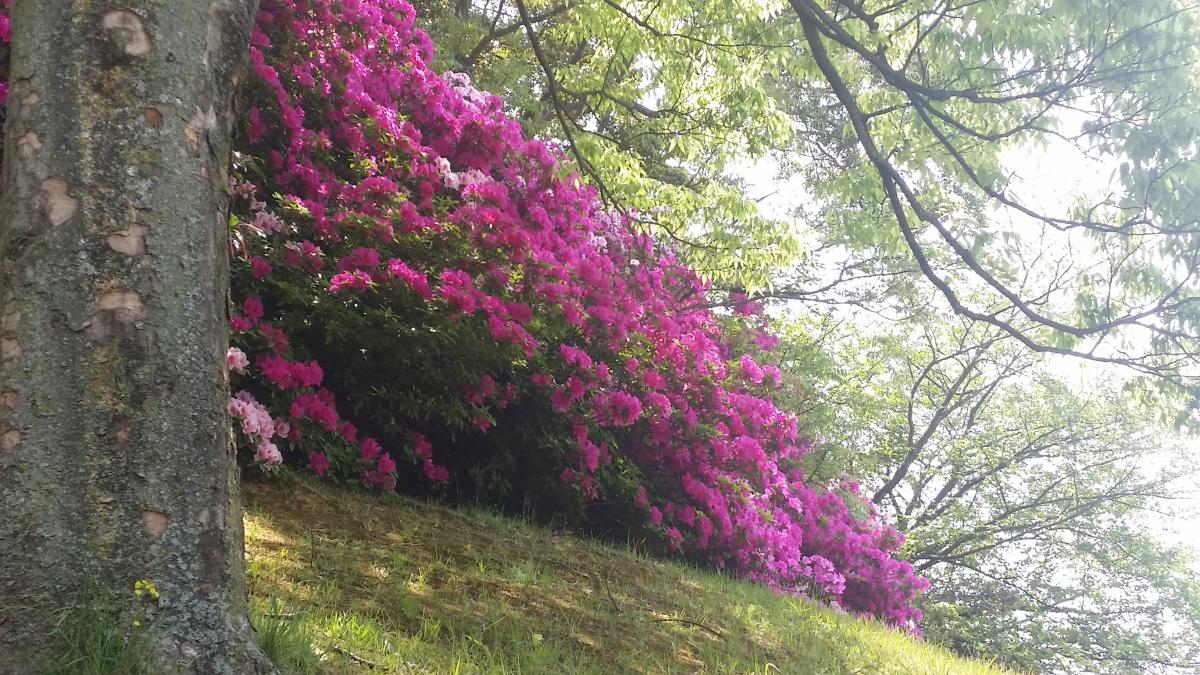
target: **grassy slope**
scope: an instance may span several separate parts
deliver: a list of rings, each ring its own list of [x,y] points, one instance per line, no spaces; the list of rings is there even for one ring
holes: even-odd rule
[[[258,626],[277,654],[292,655],[291,672],[496,673],[929,673],[1000,674],[988,665],[965,661],[900,634],[755,585],[544,530],[487,513],[455,510],[395,498],[390,500],[303,483],[247,484],[246,546],[248,575]]]

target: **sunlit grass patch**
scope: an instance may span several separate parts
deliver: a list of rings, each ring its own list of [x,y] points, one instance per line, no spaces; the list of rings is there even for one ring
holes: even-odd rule
[[[309,628],[299,612],[289,612],[275,597],[264,601],[260,599],[251,604],[251,616],[259,644],[263,650],[280,669],[287,672],[308,675],[317,672],[318,662],[318,655],[314,650]]]
[[[725,673],[994,674],[1003,672],[983,663],[963,660],[896,631],[752,584],[675,563],[653,560],[629,550],[558,534],[517,520],[397,498],[381,501],[375,496],[304,483],[247,485],[247,574],[256,609],[256,624],[271,602],[293,631],[309,639],[316,673],[597,673]]]

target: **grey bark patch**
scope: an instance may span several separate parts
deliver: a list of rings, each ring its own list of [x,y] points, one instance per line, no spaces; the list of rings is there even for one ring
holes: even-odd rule
[[[70,195],[70,190],[66,181],[60,177],[45,178],[41,183],[41,190],[39,196],[39,206],[52,225],[56,226],[61,225],[69,220],[77,214],[79,209],[79,201]]]
[[[103,293],[99,298],[96,305],[97,311],[85,322],[85,335],[95,343],[107,342],[113,338],[131,334],[138,328],[137,324],[148,318],[148,312],[138,291],[126,289],[114,289]]]
[[[102,19],[102,27],[108,39],[115,47],[126,55],[133,57],[143,57],[151,51],[152,44],[141,17],[130,11],[122,9],[112,9],[105,13]]]
[[[22,353],[22,349],[19,343],[15,338],[0,338],[0,361],[9,361],[18,358]]]
[[[11,88],[10,98],[19,101],[17,108],[16,118],[21,121],[27,121],[32,117],[36,107],[41,102],[41,97],[39,93],[35,91],[28,91],[30,86],[29,81],[16,81],[11,83]]]
[[[156,509],[144,509],[141,515],[141,527],[144,535],[151,541],[156,543],[160,541],[168,525],[168,519],[165,513]]]
[[[217,119],[215,109],[210,105],[207,111],[199,109],[194,113],[184,131],[188,143],[193,150],[199,150],[200,141],[203,135],[217,129]]]
[[[112,439],[112,444],[113,448],[119,450],[124,448],[128,442],[130,434],[130,428],[128,422],[123,418],[118,417],[113,423],[111,429]]]
[[[107,243],[110,248],[123,254],[131,256],[141,255],[146,252],[145,237],[147,229],[144,225],[134,223],[129,229],[110,234],[107,238]]]
[[[0,437],[0,451],[7,453],[12,452],[20,443],[22,436],[21,432],[17,429],[13,428],[8,428]]]
[[[163,116],[161,111],[154,107],[148,106],[143,109],[143,118],[146,122],[146,123],[155,128],[161,128],[163,124]]]
[[[126,289],[117,289],[104,292],[98,300],[97,307],[103,311],[123,311],[134,317],[143,317],[145,308],[140,295],[137,291]]]
[[[18,152],[23,159],[32,159],[37,156],[42,147],[42,143],[35,132],[31,130],[19,137],[17,141],[17,146]]]

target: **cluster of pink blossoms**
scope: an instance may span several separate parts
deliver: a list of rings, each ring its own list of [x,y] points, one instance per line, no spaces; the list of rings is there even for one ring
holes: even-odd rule
[[[473,88],[465,76],[436,74],[429,67],[434,47],[404,0],[264,0],[252,38],[250,108],[245,125],[242,171],[233,189],[240,218],[233,249],[242,310],[230,319],[234,344],[226,360],[241,388],[228,405],[257,461],[268,466],[300,456],[319,476],[349,470],[371,487],[394,489],[399,470],[396,457],[407,457],[435,484],[450,481],[455,445],[439,450],[429,440],[463,421],[385,410],[362,422],[373,428],[404,427],[404,447],[386,449],[339,412],[328,360],[309,331],[313,311],[405,313],[432,342],[455,330],[482,330],[492,350],[508,350],[503,360],[455,363],[464,374],[452,389],[470,426],[485,440],[510,421],[504,411],[541,401],[570,448],[544,461],[585,499],[625,498],[664,545],[785,591],[821,595],[843,607],[911,628],[921,618],[912,601],[927,587],[908,564],[893,557],[901,538],[875,517],[856,518],[847,505],[857,487],[809,485],[800,464],[809,447],[797,435],[797,420],[771,402],[783,374],[765,361],[778,339],[763,330],[755,303],[737,303],[733,317],[679,308],[702,306],[710,288],[673,253],[601,207],[594,191],[564,173],[559,151],[525,135],[497,98]],[[619,469],[637,480],[628,494],[602,494]],[[0,11],[0,38],[7,40],[8,16]],[[734,344],[756,345],[760,356],[740,352]]]
[[[255,459],[268,468],[278,465],[282,460],[282,456],[277,446],[272,441],[272,437],[286,438],[289,424],[285,421],[274,419],[266,408],[245,391],[239,391],[230,400],[228,408],[231,416],[241,421],[240,429],[244,435],[255,447]]]

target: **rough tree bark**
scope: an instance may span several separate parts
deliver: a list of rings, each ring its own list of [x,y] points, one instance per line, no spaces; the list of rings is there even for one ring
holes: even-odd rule
[[[15,0],[10,14],[13,24],[0,223],[0,671],[37,672],[33,660],[47,656],[46,627],[33,612],[16,613],[15,606],[76,601],[88,587],[132,604],[135,580],[151,579],[161,593],[153,622],[162,672],[265,672],[271,669],[251,639],[243,577],[241,507],[226,405],[227,182],[232,94],[243,66],[257,0]]]

